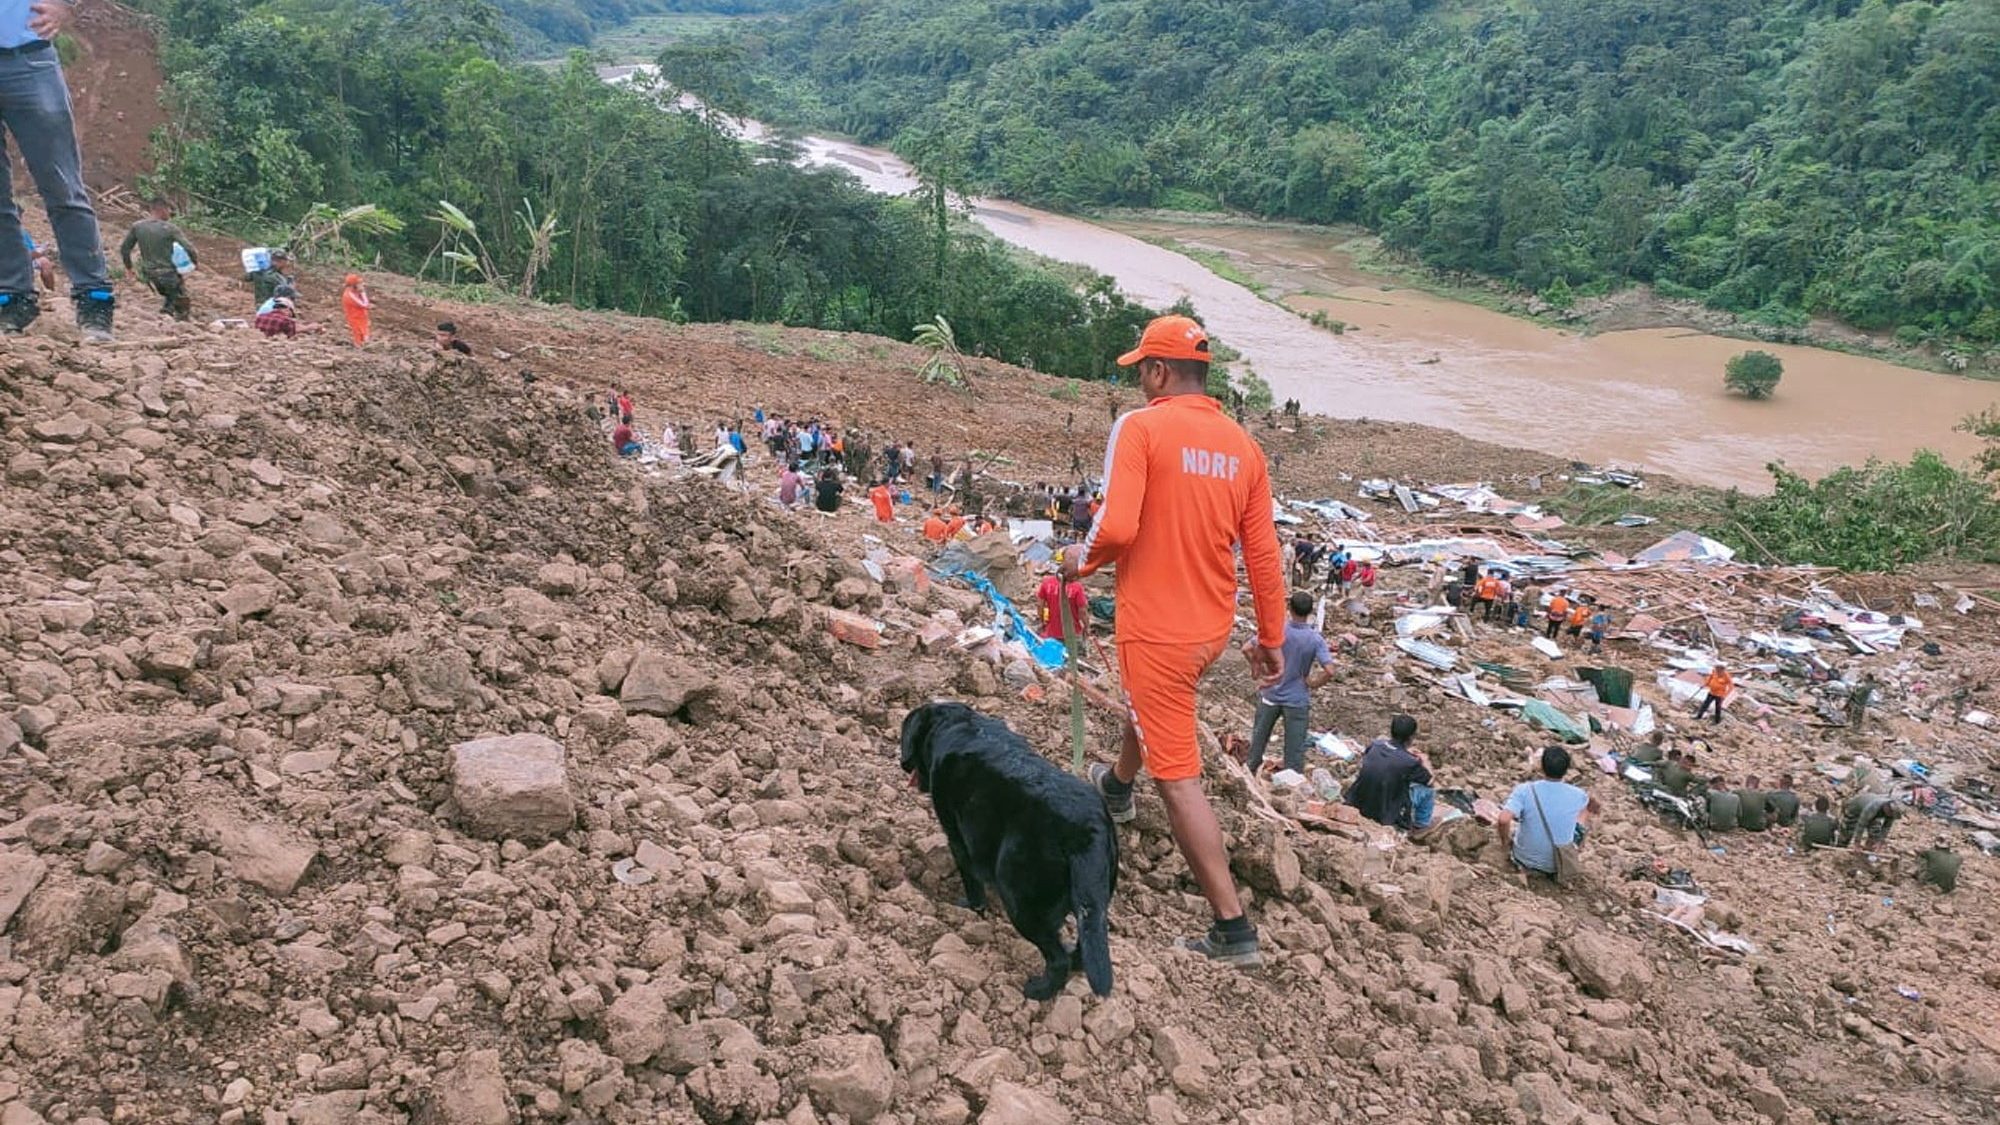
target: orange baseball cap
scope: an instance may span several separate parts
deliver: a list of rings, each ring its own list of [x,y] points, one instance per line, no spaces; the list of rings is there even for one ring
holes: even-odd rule
[[[1212,359],[1209,338],[1201,325],[1191,318],[1177,315],[1158,317],[1147,326],[1137,347],[1117,359],[1120,366],[1135,365],[1145,358],[1188,360],[1207,362]]]
[[[344,278],[344,285],[351,286],[362,284],[362,279],[360,275],[351,273]]]

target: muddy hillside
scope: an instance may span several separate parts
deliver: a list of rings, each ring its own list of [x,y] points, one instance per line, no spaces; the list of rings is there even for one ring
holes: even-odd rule
[[[917,505],[878,525],[856,488],[836,516],[781,511],[769,457],[752,455],[745,487],[615,456],[587,408],[613,381],[632,390],[647,430],[773,409],[962,454],[980,451],[982,490],[1055,478],[1097,457],[1114,402],[1021,371],[982,365],[965,394],[921,387],[899,343],[762,328],[696,328],[505,304],[444,305],[373,275],[383,342],[362,352],[324,336],[269,342],[240,327],[176,327],[128,302],[119,345],[88,350],[48,322],[0,355],[0,1121],[476,1125],[528,1122],[882,1123],[1513,1122],[1893,1122],[1989,1120],[2000,1083],[1995,873],[1963,821],[1927,818],[1870,853],[1792,854],[1790,833],[1699,838],[1646,809],[1610,774],[1585,781],[1607,810],[1586,850],[1589,883],[1561,892],[1511,878],[1476,815],[1412,841],[1211,757],[1211,785],[1267,954],[1258,973],[1213,967],[1169,947],[1208,919],[1145,783],[1110,918],[1117,989],[1030,1003],[1018,987],[1039,961],[1002,919],[961,910],[944,838],[893,760],[896,726],[912,704],[952,696],[1007,719],[1053,759],[1068,761],[1069,687],[978,629],[994,620],[984,596],[926,572]],[[1945,602],[1901,648],[1866,658],[1886,686],[1871,729],[1826,726],[1777,676],[1703,745],[1719,773],[1791,769],[1827,792],[1817,765],[1864,754],[1955,768],[1968,813],[1995,743],[1961,716],[1994,711],[1993,607]],[[1314,729],[1365,742],[1396,708],[1418,715],[1444,784],[1497,802],[1550,734],[1476,701],[1398,645],[1397,610],[1428,601],[1420,567],[1388,566],[1377,589],[1329,614],[1340,674],[1319,696]],[[1372,537],[1416,537],[1443,519],[1359,499],[1341,472],[1516,482],[1547,461],[1426,431],[1309,420],[1268,437],[1293,495],[1367,504]],[[1745,570],[1693,575],[1652,571],[1671,599],[1703,598],[1751,632],[1806,586]],[[1436,639],[1488,664],[1552,674],[1523,633],[1456,624]],[[1651,670],[1669,655],[1642,632],[1607,642],[1678,739],[1692,727]],[[1210,682],[1202,719],[1219,742],[1248,731],[1250,684],[1233,655]],[[1685,930],[1660,919],[1653,862],[1689,872],[1708,896],[1706,920]],[[1967,858],[1954,894],[1916,884],[1911,856],[1943,832]],[[243,316],[246,294],[204,272],[194,291],[200,316]],[[478,356],[438,358],[423,334],[441,316],[459,321]],[[1885,579],[1843,593],[1902,609],[1935,586]],[[983,549],[1003,590],[1029,582],[1003,532]],[[327,276],[305,281],[307,314],[330,310]],[[1093,706],[1089,746],[1107,754],[1115,727]],[[1652,580],[1635,570],[1621,589],[1633,617]],[[1534,690],[1493,672],[1481,691]],[[1506,537],[1495,516],[1450,516]]]

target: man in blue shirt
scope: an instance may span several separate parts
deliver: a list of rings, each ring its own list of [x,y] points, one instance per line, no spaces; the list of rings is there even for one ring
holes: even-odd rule
[[[71,0],[0,0],[0,120],[13,138],[41,194],[55,237],[62,265],[69,278],[77,322],[86,341],[110,341],[114,301],[96,216],[83,181],[81,159],[66,81],[52,42],[74,15]],[[40,312],[31,257],[21,240],[20,215],[4,160],[0,160],[0,334],[20,335]]]
[[[1560,745],[1547,746],[1541,753],[1542,778],[1518,785],[1507,798],[1496,825],[1500,841],[1507,848],[1514,864],[1529,872],[1553,877],[1557,872],[1556,846],[1580,842],[1584,830],[1600,809],[1595,797],[1561,780],[1571,768],[1571,754]]]
[[[1270,736],[1281,717],[1284,724],[1283,762],[1286,769],[1302,772],[1310,708],[1310,691],[1331,679],[1332,657],[1322,635],[1309,624],[1315,604],[1311,594],[1296,590],[1289,598],[1290,615],[1282,644],[1282,667],[1278,681],[1259,695],[1247,763],[1253,774],[1260,768]]]

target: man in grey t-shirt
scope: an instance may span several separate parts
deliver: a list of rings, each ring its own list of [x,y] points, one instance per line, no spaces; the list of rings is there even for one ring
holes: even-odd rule
[[[1598,801],[1582,789],[1561,781],[1571,767],[1570,753],[1560,745],[1550,745],[1541,752],[1541,779],[1519,784],[1507,798],[1496,825],[1500,840],[1515,864],[1526,870],[1552,876],[1556,873],[1556,846],[1580,841],[1581,832],[1598,811]]]
[[[1306,591],[1294,591],[1287,604],[1290,612],[1282,645],[1281,676],[1275,684],[1260,693],[1247,761],[1253,776],[1260,767],[1273,729],[1282,717],[1284,725],[1283,762],[1286,769],[1302,772],[1310,708],[1310,691],[1330,680],[1332,657],[1322,635],[1310,625],[1315,600]]]

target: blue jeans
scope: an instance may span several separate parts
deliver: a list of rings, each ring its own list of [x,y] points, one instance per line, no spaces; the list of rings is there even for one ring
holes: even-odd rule
[[[1411,829],[1420,830],[1430,826],[1434,815],[1436,791],[1434,787],[1414,784],[1409,787]]]
[[[72,295],[111,286],[97,220],[84,182],[80,154],[66,82],[54,48],[0,58],[0,120],[18,148],[40,192],[56,240],[60,262],[71,283]],[[34,294],[35,284],[31,263],[21,236],[20,211],[14,199],[10,165],[0,153],[0,294]]]
[[[1303,772],[1305,743],[1308,730],[1309,708],[1305,706],[1283,706],[1266,703],[1260,700],[1257,706],[1247,764],[1253,775],[1261,765],[1269,739],[1279,719],[1283,718],[1284,728],[1283,760],[1285,769]]]

